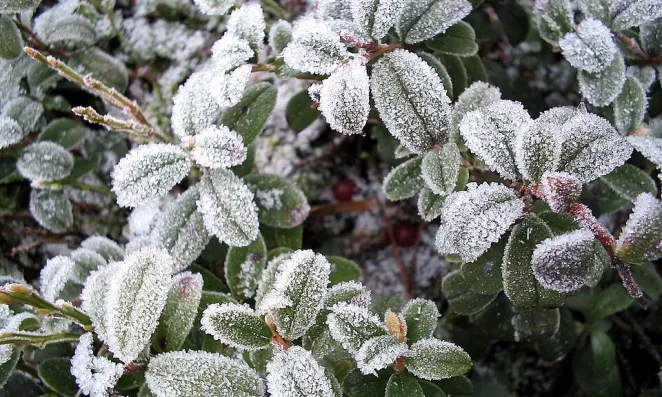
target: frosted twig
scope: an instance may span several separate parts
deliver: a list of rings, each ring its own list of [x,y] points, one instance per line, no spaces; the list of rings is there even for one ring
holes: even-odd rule
[[[78,334],[67,332],[63,332],[52,334],[40,334],[28,332],[5,332],[0,334],[0,345],[5,344],[28,345],[41,347],[42,348],[48,344],[66,342],[76,342],[79,338]]]
[[[108,115],[102,115],[98,113],[91,107],[79,107],[81,106],[72,108],[72,112],[81,117],[88,122],[102,125],[109,130],[123,132],[139,140],[147,138],[149,136],[150,130],[147,126],[133,121],[122,120]]]
[[[617,270],[624,286],[631,297],[634,298],[642,309],[647,309],[648,302],[644,297],[641,289],[637,282],[632,275],[630,265],[624,262],[618,257],[614,256],[612,259],[612,264]]]
[[[652,57],[645,53],[636,41],[621,32],[614,32],[615,36],[629,49],[635,53],[638,57],[645,61],[649,64],[654,65],[662,65],[662,57]]]

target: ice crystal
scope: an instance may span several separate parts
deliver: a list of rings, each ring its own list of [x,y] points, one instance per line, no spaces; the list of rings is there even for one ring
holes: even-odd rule
[[[371,295],[370,291],[366,289],[364,285],[357,281],[351,281],[347,282],[342,282],[335,285],[328,290],[324,305],[325,307],[330,308],[339,303],[344,302],[349,304],[367,308],[370,307],[371,301]]]
[[[497,242],[503,233],[523,214],[524,204],[515,194],[512,190],[502,185],[484,183],[478,186],[470,184],[468,191],[456,192],[452,194],[446,199],[441,217],[441,224],[436,237],[436,244],[438,251],[442,254],[459,254],[465,262],[473,262],[489,248],[491,244]]]
[[[630,144],[650,161],[657,165],[657,167],[662,169],[662,139],[649,136],[629,136],[627,138]]]
[[[187,28],[183,23],[169,22],[163,19],[158,19],[152,24],[147,18],[126,18],[121,25],[126,33],[125,37],[133,54],[140,59],[152,59],[157,56],[162,58],[183,61],[188,61],[200,50],[207,45],[206,34],[202,31]]]
[[[220,70],[224,72],[229,71],[244,64],[247,61],[253,56],[253,52],[248,41],[227,32],[220,40],[216,41],[212,47],[212,68],[215,70]]]
[[[634,76],[628,76],[624,84],[622,91],[613,103],[614,118],[616,128],[622,133],[627,135],[639,128],[646,112],[647,104],[646,91],[640,82]]]
[[[409,350],[407,344],[398,342],[396,338],[391,335],[385,335],[372,338],[365,342],[356,354],[357,366],[362,373],[368,375],[368,374],[377,375],[377,371],[385,368],[390,365],[399,357],[408,354]]]
[[[263,397],[265,392],[263,382],[257,373],[240,360],[229,358],[216,353],[210,353],[202,351],[178,351],[158,355],[150,360],[145,376],[146,381],[150,391],[158,397],[207,397],[211,396],[228,397]]]
[[[471,3],[465,0],[408,0],[399,16],[399,20],[396,26],[398,34],[406,43],[413,44],[433,37],[440,33],[443,33],[448,28],[468,15],[472,9]]]
[[[197,204],[199,193],[197,187],[191,187],[175,201],[169,205],[157,220],[151,235],[153,241],[168,250],[176,264],[174,271],[178,271],[187,267],[199,256],[206,246],[210,238],[203,221],[202,214],[198,211]]]
[[[112,189],[117,196],[117,203],[124,207],[134,207],[145,203],[154,198],[167,194],[174,185],[181,181],[184,176],[188,173],[192,162],[182,148],[171,144],[163,144],[151,143],[133,149],[117,164],[112,173]]]
[[[209,171],[200,181],[200,198],[197,202],[198,207],[203,216],[204,223],[208,231],[230,246],[247,246],[258,236],[258,222],[257,207],[253,201],[253,194],[243,181],[228,170],[218,169]]]
[[[354,305],[344,302],[332,307],[332,311],[328,316],[326,322],[329,328],[330,333],[334,340],[340,343],[345,349],[351,353],[357,353],[363,344],[370,339],[374,337],[381,336],[386,334],[386,329],[384,325],[377,316],[364,307]]]
[[[81,247],[94,251],[100,255],[108,262],[121,261],[124,255],[124,251],[118,244],[104,236],[95,235],[87,238],[81,242]]]
[[[570,116],[576,114],[573,108],[553,108],[541,114],[532,124],[524,126],[517,132],[515,144],[515,155],[518,168],[524,179],[533,182],[539,181],[543,173],[556,170],[560,160],[562,140],[559,135],[559,130],[564,121]]]
[[[626,251],[625,258],[627,260],[636,259],[637,263],[643,260],[654,260],[662,256],[662,203],[649,193],[642,193],[637,197],[633,211],[622,230],[617,243],[616,251],[621,255]]]
[[[268,43],[274,53],[277,54],[281,53],[287,45],[292,39],[292,25],[288,21],[284,20],[280,20],[272,25],[269,32]]]
[[[404,0],[357,0],[351,2],[351,12],[354,22],[363,33],[378,40],[385,36],[395,23],[407,2]]]
[[[410,358],[407,361],[407,367],[410,372],[421,378],[429,380],[436,380],[454,377],[462,374],[469,370],[471,366],[471,358],[463,349],[452,343],[433,338],[429,338],[418,341],[411,346],[412,353]]]
[[[334,397],[335,395],[331,381],[326,375],[324,368],[315,359],[310,352],[299,346],[293,346],[286,350],[277,352],[274,357],[267,365],[267,383],[269,393],[274,397]]]
[[[8,117],[0,116],[0,149],[4,149],[21,141],[24,137],[26,135],[19,123],[13,119]]]
[[[41,285],[40,292],[44,299],[53,302],[59,297],[60,293],[64,290],[67,283],[75,277],[76,269],[76,265],[70,258],[62,256],[56,256],[56,257],[49,259],[40,274],[40,281]]]
[[[600,21],[593,19],[587,19],[581,23],[573,33],[569,33],[558,42],[561,48],[565,57],[571,65],[579,69],[592,73],[596,73],[604,69],[610,65],[617,51],[616,46],[612,39],[611,30]]]
[[[92,397],[104,397],[108,395],[124,372],[124,368],[121,364],[117,364],[104,357],[96,357],[93,352],[93,340],[92,333],[86,331],[79,339],[74,355],[71,360],[71,374],[75,377],[76,381],[82,392]]]
[[[323,82],[319,94],[319,109],[332,129],[347,135],[360,134],[367,121],[370,110],[369,97],[369,80],[366,67],[359,64],[351,63],[337,70],[327,79]]]
[[[249,42],[254,51],[258,52],[264,40],[266,25],[264,18],[262,7],[257,3],[251,3],[249,4],[244,4],[239,8],[231,13],[226,23],[227,33],[234,35]]]
[[[658,18],[662,17],[662,3],[657,0],[614,0],[611,7],[611,16],[613,19],[612,26],[614,30],[621,31],[650,22]]]
[[[211,15],[222,15],[226,14],[235,3],[235,0],[193,0],[198,7],[204,14]]]
[[[469,112],[463,117],[459,128],[465,143],[470,150],[476,154],[493,170],[497,172],[504,178],[513,180],[517,179],[518,173],[515,156],[515,142],[518,129],[527,127],[532,121],[530,116],[520,103],[506,100],[498,100],[485,107]]]
[[[110,265],[91,273],[85,282],[85,286],[81,294],[81,307],[89,316],[95,329],[95,333],[105,342],[108,340],[107,335],[107,315],[106,304],[110,285],[115,273],[119,268],[118,264],[110,264]]]
[[[247,150],[240,135],[224,126],[216,126],[212,125],[203,130],[201,133],[193,137],[193,149],[191,152],[193,159],[202,166],[212,168],[226,168],[243,163],[247,155]]]
[[[587,263],[592,257],[592,250],[595,238],[589,230],[583,229],[546,239],[535,248],[532,258],[532,264],[534,275],[540,284],[546,288],[561,292],[571,292],[580,288],[585,282],[585,277],[589,269]]]
[[[501,92],[499,88],[481,81],[477,81],[463,91],[459,96],[453,108],[452,119],[453,134],[459,133],[459,125],[465,115],[471,111],[485,107],[498,100],[501,99]]]
[[[243,93],[250,78],[252,67],[251,65],[243,65],[228,73],[208,73],[209,80],[209,91],[216,102],[221,107],[228,107],[236,105],[241,100]]]
[[[284,62],[290,67],[298,71],[324,75],[330,74],[344,63],[349,58],[350,54],[345,46],[340,39],[340,35],[334,32],[326,23],[309,18],[304,18],[295,23],[292,35],[292,40],[283,51]]]
[[[45,141],[41,141],[32,144],[25,149],[16,164],[18,172],[24,177],[34,181],[53,181],[66,178],[70,174],[74,164],[73,156],[65,149],[56,143]]]
[[[587,71],[580,71],[578,75],[579,88],[585,99],[594,106],[605,106],[611,104],[621,92],[625,79],[625,66],[623,58],[618,52],[610,64],[604,69],[596,73],[591,73]]]
[[[572,204],[579,201],[582,189],[582,183],[574,176],[565,172],[546,172],[541,178],[542,193],[545,200],[550,206],[553,211],[558,212],[567,212]]]
[[[203,277],[199,274],[193,274],[190,272],[184,272],[173,276],[170,288],[167,296],[166,303],[163,309],[156,333],[158,337],[166,336],[165,343],[166,350],[177,350],[182,346],[187,337],[196,318],[202,295],[203,285]]]
[[[159,317],[164,306],[171,283],[170,273],[174,267],[173,261],[166,251],[151,247],[147,247],[130,254],[123,261],[116,264],[117,268],[107,294],[106,310],[108,339],[107,343],[111,352],[123,362],[128,363],[136,359],[140,353],[149,342],[152,333],[156,327]]]
[[[181,139],[187,136],[194,135],[212,124],[215,120],[219,109],[219,105],[209,91],[208,87],[209,83],[207,75],[201,71],[192,74],[188,79],[184,85],[180,86],[173,99],[172,118],[171,118],[173,133]]]
[[[451,113],[450,100],[438,75],[430,66],[419,57],[412,53],[405,50],[397,50],[382,56],[373,67],[371,79],[371,89],[376,107],[388,131],[410,150],[415,153],[420,154],[430,149],[436,144],[441,143],[446,140],[450,129],[450,121]]]
[[[267,347],[271,340],[271,332],[264,319],[258,315],[246,304],[225,303],[221,305],[217,304],[210,305],[204,310],[201,321],[201,329],[205,332],[211,335],[220,342],[238,348],[248,350],[258,350]]]

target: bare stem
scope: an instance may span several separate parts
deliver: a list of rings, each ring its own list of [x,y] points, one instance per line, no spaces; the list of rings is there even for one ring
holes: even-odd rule
[[[652,57],[645,53],[643,50],[635,40],[620,32],[616,32],[615,35],[625,46],[636,54],[641,60],[645,61],[649,64],[654,65],[658,65],[662,64],[662,57]]]

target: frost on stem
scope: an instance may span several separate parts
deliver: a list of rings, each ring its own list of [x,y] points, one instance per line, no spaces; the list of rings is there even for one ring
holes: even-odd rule
[[[350,6],[352,17],[354,22],[361,31],[363,33],[378,40],[385,36],[396,21],[406,5],[406,0],[356,0],[351,2]]]
[[[251,4],[244,4],[239,8],[231,13],[227,21],[227,33],[248,41],[252,49],[258,54],[261,46],[264,41],[266,25],[264,18],[262,7],[256,2]]]
[[[380,319],[366,308],[343,302],[332,307],[332,312],[328,315],[326,323],[327,323],[331,336],[349,352],[355,354],[365,342],[374,337],[386,335],[386,328]]]
[[[471,182],[467,191],[453,193],[446,199],[441,216],[441,224],[436,237],[436,247],[441,254],[459,254],[465,262],[473,262],[504,234],[513,223],[523,214],[524,202],[519,199],[512,190],[502,185],[484,183],[478,186]]]
[[[107,342],[110,350],[115,356],[126,363],[134,361],[148,343],[151,335],[157,325],[159,317],[164,306],[171,283],[170,275],[174,266],[172,259],[165,250],[150,247],[146,247],[126,257],[124,261],[113,265],[118,267],[114,273],[107,295],[106,309],[108,338]]]
[[[154,198],[167,194],[174,185],[181,181],[188,172],[191,166],[191,161],[182,148],[171,144],[162,144],[150,143],[131,150],[115,167],[112,173],[112,190],[117,196],[117,203],[124,207],[134,207],[145,203]]]
[[[460,123],[460,131],[467,147],[476,154],[493,170],[497,172],[506,179],[515,180],[519,174],[517,167],[515,155],[515,140],[517,131],[521,128],[526,128],[532,121],[528,113],[520,103],[506,100],[498,100],[485,107],[470,112],[465,115]]]
[[[193,147],[191,154],[194,160],[203,167],[216,168],[228,168],[243,163],[247,155],[247,150],[243,143],[243,139],[237,132],[233,131],[222,125],[217,126],[211,125],[198,134],[193,137]]]
[[[0,149],[4,149],[21,141],[26,135],[26,134],[19,123],[13,119],[5,116],[0,116]]]
[[[260,350],[270,345],[272,332],[265,322],[264,318],[258,315],[246,304],[224,303],[226,304],[213,304],[209,306],[204,310],[201,321],[201,329],[205,332],[211,335],[218,341],[233,347],[246,350]]]
[[[293,69],[303,72],[324,75],[330,74],[344,63],[351,56],[346,47],[341,41],[339,34],[335,32],[324,22],[315,20],[311,18],[303,18],[295,23],[291,41],[283,51],[284,62]]]
[[[472,9],[471,3],[465,0],[408,0],[400,14],[396,27],[399,37],[409,44],[414,44],[433,37],[440,33],[443,33],[448,28],[468,15]]]
[[[242,361],[217,354],[200,351],[177,351],[158,355],[150,360],[145,378],[151,392],[158,397],[203,397],[216,396],[249,397],[263,397],[265,392],[262,380],[258,374]]]
[[[406,343],[400,343],[393,335],[384,335],[372,338],[365,342],[356,354],[357,366],[362,373],[368,375],[377,375],[378,371],[392,364],[398,357],[406,355],[410,352]]]
[[[208,76],[203,70],[192,74],[184,84],[180,86],[173,98],[173,104],[171,120],[172,128],[174,135],[182,139],[186,136],[194,135],[210,125],[215,121],[217,114],[220,109],[218,104],[209,91],[208,86]]]
[[[75,277],[76,269],[76,265],[70,258],[62,256],[56,256],[56,257],[49,259],[40,274],[40,292],[43,298],[51,302],[55,302],[58,299],[68,283]]]
[[[578,69],[592,73],[596,73],[604,69],[610,65],[618,50],[612,38],[611,30],[600,21],[593,19],[587,19],[581,23],[574,33],[569,33],[560,40],[559,43],[565,57],[571,65]]]
[[[18,172],[24,177],[33,181],[53,181],[65,178],[69,176],[73,168],[74,162],[73,156],[65,149],[56,143],[45,141],[33,143],[25,149],[16,164]]]
[[[329,377],[325,374],[325,370],[315,359],[310,352],[299,346],[293,346],[286,350],[277,352],[274,357],[267,365],[267,382],[269,393],[275,397],[334,397],[335,395],[333,386]]]
[[[662,256],[662,203],[650,193],[642,193],[636,198],[634,209],[628,220],[622,230],[617,242],[616,251],[617,255],[625,261],[638,263],[650,260],[654,260]]]
[[[114,363],[105,357],[95,357],[93,350],[93,334],[88,332],[81,335],[77,346],[74,355],[71,360],[71,373],[75,378],[78,385],[85,394],[91,397],[105,397],[113,388],[123,373],[123,365]]]
[[[371,89],[377,110],[389,132],[411,151],[420,154],[430,149],[436,144],[442,143],[447,139],[450,128],[451,108],[449,99],[439,76],[429,65],[416,55],[406,50],[396,50],[381,57],[373,67],[371,79]]]
[[[202,12],[203,13],[209,15],[223,15],[228,12],[231,7],[235,4],[235,0],[194,0],[195,3]]]
[[[347,135],[360,134],[367,121],[370,110],[369,97],[369,80],[366,67],[355,63],[351,63],[335,71],[329,78],[323,81],[319,94],[319,109],[332,129]]]

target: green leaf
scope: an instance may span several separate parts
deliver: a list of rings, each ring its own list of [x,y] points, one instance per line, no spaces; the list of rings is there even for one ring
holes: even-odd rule
[[[543,288],[536,279],[533,273],[531,262],[534,250],[542,241],[553,236],[551,228],[535,215],[530,215],[527,219],[513,228],[504,253],[502,269],[504,291],[510,300],[517,306],[528,308],[535,307],[557,307],[563,305],[563,297],[558,292]]]
[[[439,195],[433,192],[429,188],[424,186],[419,193],[418,203],[417,201],[419,215],[425,220],[429,222],[441,215],[446,196]]]
[[[456,55],[462,57],[475,55],[478,50],[478,46],[476,42],[476,36],[472,26],[463,21],[460,21],[449,28],[444,32],[432,38],[425,41],[425,45],[429,48],[444,54]]]
[[[600,178],[592,182],[590,186],[589,186],[592,197],[595,199],[597,208],[600,214],[608,214],[620,210],[631,203],[626,199],[623,199],[619,194],[612,189]]]
[[[201,320],[202,330],[211,335],[220,342],[238,348],[248,350],[260,350],[270,345],[272,333],[271,330],[267,325],[263,317],[255,313],[249,306],[232,303],[226,303],[224,304],[214,304],[207,307],[204,312]]]
[[[599,293],[594,306],[588,315],[591,320],[596,321],[608,317],[613,314],[618,313],[628,308],[634,301],[634,300],[620,283],[611,284],[611,285]]]
[[[258,237],[249,245],[245,247],[230,247],[225,260],[225,278],[232,293],[235,298],[241,301],[245,300],[254,296],[259,281],[267,259],[267,250],[264,240],[259,233]]]
[[[458,376],[447,379],[438,380],[434,382],[434,383],[442,388],[445,393],[449,396],[456,397],[465,396],[472,396],[474,391],[473,386],[471,382],[467,377],[463,376]]]
[[[407,369],[412,373],[417,376],[424,379],[431,380],[445,379],[464,374],[471,368],[472,364],[470,356],[460,347],[452,343],[432,338],[421,340],[415,343],[410,347],[414,354],[406,360]]]
[[[35,131],[43,114],[44,110],[42,104],[33,99],[26,96],[20,96],[6,102],[0,113],[4,116],[15,120],[21,127],[25,134]]]
[[[432,337],[433,333],[437,326],[438,319],[440,314],[434,302],[424,299],[413,299],[407,303],[402,312],[404,318],[407,326],[407,343],[411,345],[423,339]]]
[[[202,298],[203,280],[201,275],[188,272],[184,272],[178,274],[173,277],[172,283],[156,330],[152,337],[152,344],[157,351],[173,351],[180,350],[193,325]]]
[[[23,42],[21,34],[16,25],[9,16],[1,15],[0,18],[0,58],[7,59],[13,59],[18,57],[22,52]]]
[[[38,62],[33,62],[28,66],[27,79],[31,94],[38,97],[42,97],[48,90],[54,88],[62,78],[56,71],[45,65]],[[43,101],[43,105],[46,109],[50,109],[65,113],[69,113],[72,106],[63,97],[59,97],[48,95]]]
[[[618,366],[612,365],[606,372],[603,366],[595,362],[592,346],[587,346],[575,352],[572,359],[572,367],[575,380],[588,397],[616,397],[621,396],[621,383]]]
[[[138,394],[138,397],[155,397],[155,396],[149,389],[148,385],[146,383],[141,386],[141,387]]]
[[[303,224],[290,229],[275,228],[263,225],[261,226],[261,230],[268,248],[270,247],[277,248],[277,247],[288,248],[294,250],[302,248],[303,238]]]
[[[422,389],[425,397],[446,397],[446,394],[439,386],[432,382],[423,380],[417,380]]]
[[[396,23],[396,30],[401,40],[408,44],[412,44],[420,42],[430,38],[444,31],[469,14],[472,8],[468,1],[460,0],[427,0],[423,1],[409,1],[400,14],[399,19]]]
[[[393,374],[389,379],[386,388],[385,397],[426,397],[421,386],[418,382],[415,377],[407,373],[403,373],[401,374]]]
[[[70,228],[73,224],[73,216],[72,205],[69,199],[62,190],[39,189],[32,189],[30,196],[29,208],[32,215],[42,227],[54,232],[63,232]]]
[[[421,167],[424,156],[419,156],[406,161],[393,169],[389,173],[384,179],[383,184],[383,190],[386,196],[390,200],[400,200],[412,197],[425,185],[421,173]]]
[[[129,82],[127,69],[123,62],[96,47],[91,47],[80,51],[73,54],[70,60],[70,65],[79,72],[84,75],[91,74],[92,77],[100,81],[107,86],[114,88],[120,92],[125,92]]]
[[[353,281],[358,281],[361,277],[361,269],[357,263],[345,258],[337,256],[326,256],[331,265],[330,286],[332,286],[342,282]]]
[[[614,111],[615,125],[620,132],[627,135],[633,132],[640,126],[645,114],[647,106],[647,99],[645,89],[638,80],[632,76],[628,76],[625,81],[622,91],[614,101]]]
[[[634,203],[639,194],[644,193],[649,193],[656,196],[657,190],[654,180],[648,174],[637,167],[629,164],[624,164],[605,176],[601,177],[601,181],[605,184],[622,198]]]
[[[478,293],[488,295],[498,293],[503,290],[502,268],[502,264],[506,242],[506,238],[502,238],[499,242],[492,244],[489,250],[473,262],[462,264],[461,271],[463,277]]]
[[[530,308],[518,308],[512,320],[514,328],[515,341],[537,340],[551,337],[558,332],[560,325],[560,314],[558,309]]]
[[[440,147],[438,150],[432,150],[424,155],[421,165],[421,174],[426,186],[438,195],[447,195],[453,192],[457,184],[460,170],[460,163],[461,157],[457,147],[452,141]]]
[[[266,121],[269,117],[275,106],[277,92],[273,85],[267,82],[261,82],[251,86],[246,89],[240,102],[236,105],[226,110],[221,117],[220,123],[239,133],[243,138],[245,146],[251,144],[262,130]]]
[[[330,331],[331,335],[337,342],[341,343],[346,350],[352,353],[356,353],[365,342],[374,337],[386,335],[386,331],[381,320],[366,308],[345,303],[340,303],[331,308],[332,312],[327,316],[327,324]]]
[[[529,31],[529,17],[525,9],[515,0],[512,0],[504,2],[494,2],[492,6],[498,17],[505,33],[511,46],[515,47],[526,39]]]
[[[625,66],[623,58],[618,52],[609,66],[600,72],[592,73],[585,71],[579,71],[578,76],[580,91],[588,102],[595,106],[606,106],[613,102],[621,92],[625,81]]]
[[[243,177],[251,173],[253,169],[255,163],[255,159],[256,145],[254,141],[253,143],[247,146],[247,156],[243,163],[239,165],[230,168],[233,173],[239,177]]]
[[[484,309],[496,298],[498,294],[482,294],[476,291],[473,287],[464,277],[461,271],[457,270],[445,276],[442,282],[442,291],[449,302],[451,310],[459,314],[468,315],[476,313]]]
[[[559,331],[550,337],[536,341],[535,346],[536,349],[542,358],[547,361],[555,361],[571,351],[574,348],[577,337],[577,332],[572,313],[568,308],[560,308],[560,320]]]
[[[33,378],[20,371],[15,371],[9,378],[4,385],[2,389],[0,389],[0,397],[33,397],[42,395],[44,391],[41,386],[39,386]]]
[[[309,213],[310,209],[306,197],[300,188],[293,182],[280,176],[264,174],[250,174],[245,177],[244,180],[254,194],[259,213],[259,220],[261,224],[273,227],[287,229],[295,227],[303,223]]]
[[[453,98],[453,85],[452,80],[445,67],[437,57],[431,54],[424,52],[420,52],[416,54],[421,58],[436,71],[442,82],[449,98]]]
[[[634,208],[620,234],[616,246],[616,255],[626,262],[633,263],[640,263],[650,260],[654,260],[662,255],[662,246],[660,243],[660,236],[662,232],[662,203],[651,194],[647,193],[643,193],[636,199]]]
[[[611,338],[602,330],[598,328],[593,328],[591,331],[590,338],[591,348],[595,370],[600,373],[607,373],[616,363],[616,348]]]
[[[377,376],[364,376],[358,369],[354,369],[344,379],[342,387],[345,394],[350,397],[383,396],[388,382],[393,371],[384,370],[379,372]]]
[[[644,292],[649,299],[654,302],[662,295],[662,278],[658,273],[654,264],[649,263],[631,267],[633,276]]]
[[[468,77],[467,70],[461,58],[455,55],[443,55],[439,54],[439,58],[445,67],[452,81],[454,98],[457,99],[461,93],[465,90],[468,85]]]
[[[35,9],[41,2],[41,0],[7,0],[0,3],[0,14],[12,14]]]
[[[221,292],[225,293],[230,291],[222,280],[213,273],[197,264],[193,264],[190,268],[190,271],[201,275],[203,279],[203,291],[210,291]]]
[[[17,347],[13,346],[12,349],[12,353],[8,361],[0,365],[0,388],[2,388],[8,380],[14,371],[14,370],[21,355],[20,351]]]
[[[53,357],[42,362],[38,367],[38,373],[40,378],[49,388],[66,397],[74,397],[78,391],[78,387],[74,378],[70,371],[71,365],[69,358],[57,357]]]
[[[489,78],[485,67],[479,55],[473,55],[473,56],[461,58],[462,63],[463,63],[467,73],[469,83],[473,83],[477,81],[489,82]]]
[[[552,0],[544,3],[540,3],[540,6],[535,8],[535,18],[538,30],[542,38],[555,45],[566,33],[573,31],[574,24],[572,10],[569,0]]]
[[[288,124],[293,131],[298,133],[302,131],[314,122],[319,117],[320,113],[317,109],[311,107],[314,103],[310,97],[307,90],[303,90],[292,97],[287,104],[285,112]]]
[[[39,141],[50,141],[58,144],[66,149],[70,149],[78,145],[87,135],[90,130],[80,123],[72,119],[60,118],[51,121],[45,128],[38,138]]]

